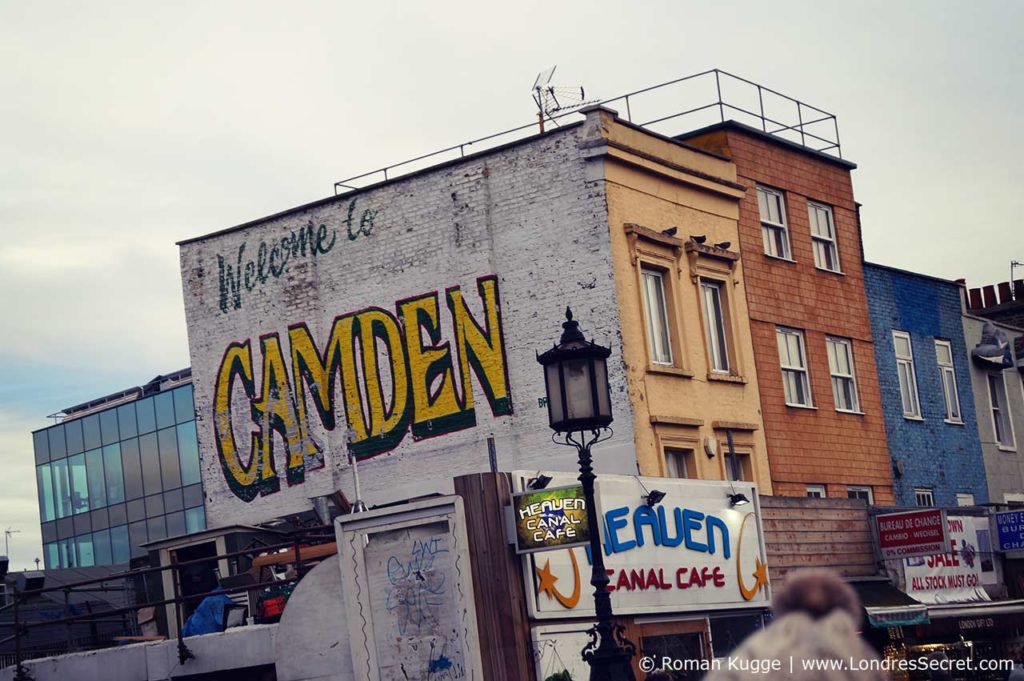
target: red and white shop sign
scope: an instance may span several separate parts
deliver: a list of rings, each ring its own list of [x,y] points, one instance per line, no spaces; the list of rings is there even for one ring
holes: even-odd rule
[[[937,554],[948,550],[949,538],[945,512],[941,509],[926,509],[922,510],[878,515],[875,520],[880,553],[883,559],[897,559]]]

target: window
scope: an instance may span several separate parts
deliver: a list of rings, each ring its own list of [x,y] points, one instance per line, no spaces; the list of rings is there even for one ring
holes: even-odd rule
[[[53,486],[53,478],[50,464],[45,464],[37,468],[37,479],[39,495],[40,511],[41,520],[45,522],[51,521],[56,518],[55,511],[55,500]]]
[[[51,471],[53,479],[54,493],[54,502],[56,519],[63,518],[72,514],[71,497],[70,485],[68,475],[68,463],[66,459],[51,462]]]
[[[44,545],[44,566],[48,569],[58,569],[60,565],[59,559],[58,546],[56,542],[52,542]]]
[[[107,506],[106,490],[107,491],[104,475],[102,450],[96,449],[85,453],[86,468],[87,472],[88,494],[92,508],[98,508]]]
[[[921,415],[913,359],[911,342],[909,333],[898,331],[893,331],[893,339],[903,411],[905,418],[921,419]]]
[[[785,259],[791,259],[790,248],[783,196],[782,192],[758,186],[757,191],[760,216],[765,253],[770,256]]]
[[[108,503],[113,504],[125,501],[120,448],[118,444],[105,446],[102,450],[105,472],[105,483]]]
[[[914,489],[916,504],[919,506],[931,507],[935,505],[932,488],[916,488]]]
[[[808,209],[815,263],[817,268],[833,272],[840,272],[837,246],[832,209],[830,206],[808,201]]]
[[[826,487],[822,484],[809,484],[806,488],[806,496],[809,498],[826,498]]]
[[[92,536],[92,541],[95,560],[96,565],[110,565],[113,561],[111,546],[110,533],[109,529],[94,532]]]
[[[156,434],[148,434],[139,438],[141,462],[143,475],[143,488],[145,494],[153,494],[162,491],[162,487],[157,439]]]
[[[956,423],[962,423],[962,419],[957,391],[955,371],[952,356],[951,342],[937,339],[935,343],[937,363],[940,371],[940,375],[945,404],[946,413],[945,420]]]
[[[68,459],[70,481],[72,490],[71,494],[72,512],[76,514],[90,510],[86,463],[84,454],[78,454]]]
[[[1001,448],[1012,449],[1016,446],[1013,431],[1009,416],[1007,398],[1003,373],[988,373],[989,394],[993,424],[996,441]]]
[[[91,533],[84,536],[75,537],[75,542],[77,546],[78,567],[90,567],[95,565],[95,559],[94,548]]]
[[[201,482],[200,458],[199,460],[196,428],[194,420],[177,426],[177,436],[180,461],[182,484],[187,485]]]
[[[786,405],[809,407],[813,406],[811,397],[803,332],[779,327],[777,331],[777,340],[784,386],[785,399]]]
[[[710,626],[712,653],[715,658],[724,658],[734,651],[741,643],[764,626],[763,618],[760,613],[751,615],[747,614],[710,618]]]
[[[162,484],[164,488],[175,488],[181,486],[180,462],[175,427],[158,430],[158,441],[160,465],[162,477]]]
[[[967,493],[956,493],[956,500],[957,506],[973,506],[975,503],[975,498],[973,494]]]
[[[726,476],[729,481],[752,481],[751,457],[748,453],[736,452],[732,457],[726,452],[725,457]]]
[[[847,486],[847,495],[849,499],[860,499],[866,501],[869,505],[873,504],[873,492],[871,486]]]
[[[836,411],[860,412],[853,362],[852,342],[847,339],[828,337],[826,339],[828,358]]]
[[[177,425],[188,421],[192,421],[196,418],[194,406],[193,389],[191,384],[176,389],[172,392]]]
[[[130,562],[130,547],[128,529],[126,525],[121,525],[110,529],[110,538],[112,550],[112,560],[114,564],[121,564]]]
[[[679,478],[698,478],[693,452],[692,450],[672,448],[665,448],[666,473],[666,477]]]
[[[188,533],[198,532],[206,529],[205,509],[201,505],[200,507],[191,508],[185,509],[186,527]]]
[[[701,279],[701,293],[706,327],[709,358],[711,371],[717,373],[730,373],[730,367],[727,346],[726,326],[722,300],[721,283]]]
[[[46,430],[42,430],[33,433],[33,440],[35,456],[36,465],[49,462],[48,438]]]
[[[642,268],[645,311],[649,344],[652,362],[657,364],[672,365],[673,361],[671,346],[669,319],[664,278],[664,272],[648,268]]]

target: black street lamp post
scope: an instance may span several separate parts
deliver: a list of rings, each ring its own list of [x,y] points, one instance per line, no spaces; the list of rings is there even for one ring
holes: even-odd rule
[[[631,660],[635,652],[635,646],[625,638],[623,626],[615,622],[608,588],[609,582],[600,541],[599,524],[595,501],[595,476],[592,465],[591,446],[612,436],[610,426],[612,419],[606,359],[612,354],[609,349],[586,340],[568,307],[560,343],[536,357],[544,369],[550,428],[554,431],[551,439],[558,444],[577,447],[580,473],[579,478],[584,492],[590,536],[592,574],[590,582],[593,587],[597,624],[590,631],[591,640],[581,653],[591,668],[590,681],[635,681]]]

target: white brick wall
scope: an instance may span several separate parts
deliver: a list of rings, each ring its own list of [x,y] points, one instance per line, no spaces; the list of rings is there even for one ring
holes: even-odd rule
[[[573,127],[391,184],[315,204],[246,227],[181,245],[181,263],[209,525],[252,523],[311,508],[308,498],[339,488],[353,499],[353,481],[345,450],[346,425],[339,380],[335,393],[336,429],[326,431],[308,398],[310,434],[326,448],[325,467],[307,471],[304,483],[289,485],[285,474],[287,459],[284,439],[274,435],[274,457],[281,489],[245,502],[229,489],[214,440],[214,385],[227,346],[251,339],[254,387],[258,399],[262,383],[260,336],[277,332],[294,391],[287,327],[304,321],[321,352],[325,349],[334,317],[374,306],[395,312],[395,301],[438,290],[442,341],[456,345],[444,289],[459,285],[476,320],[485,322],[475,283],[480,276],[497,275],[513,414],[495,418],[474,374],[475,427],[415,442],[410,432],[393,451],[361,461],[359,468],[363,500],[372,505],[422,493],[450,491],[452,476],[488,469],[486,436],[495,436],[500,469],[574,470],[576,451],[551,444],[545,409],[537,403],[544,394],[542,371],[534,356],[557,339],[566,304],[570,304],[586,335],[614,349],[610,362],[616,437],[595,450],[598,471],[636,473],[631,411],[626,395],[603,184],[599,167],[588,167],[579,145],[585,128]],[[327,226],[319,235],[326,253],[290,259],[280,277],[257,281],[260,241],[268,243],[263,273],[270,271],[270,246],[308,223]],[[247,291],[243,268],[239,306],[222,311],[218,255],[233,266],[244,243],[244,260],[254,259]],[[231,421],[244,465],[249,460],[249,433],[256,430],[240,381],[234,381]],[[373,228],[369,235],[358,232],[363,213],[373,211]],[[455,385],[461,386],[455,357]]]

